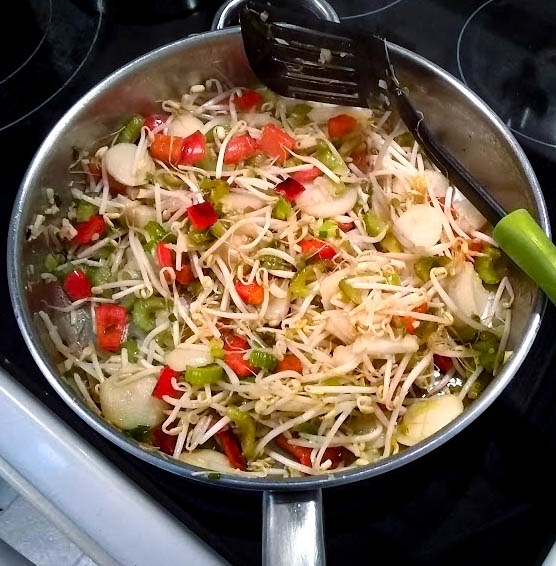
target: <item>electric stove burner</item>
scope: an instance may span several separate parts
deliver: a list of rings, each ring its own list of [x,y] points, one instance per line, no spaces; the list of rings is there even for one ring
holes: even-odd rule
[[[0,49],[4,55],[0,61],[0,131],[20,121],[37,110],[63,89],[79,70],[87,58],[98,36],[101,22],[101,13],[97,6],[92,14],[87,14],[69,0],[23,0],[11,4],[11,21],[17,22],[22,28],[21,32],[16,34],[11,33],[2,35]]]
[[[556,89],[556,45],[554,41],[556,30],[556,6],[543,0],[490,0],[475,10],[462,27],[458,41],[457,54],[459,71],[464,82],[484,99],[515,133],[529,141],[556,148],[556,100],[554,96]]]
[[[341,19],[346,20],[368,16],[381,12],[401,2],[403,0],[351,0],[350,2],[342,3],[338,6],[335,6]]]

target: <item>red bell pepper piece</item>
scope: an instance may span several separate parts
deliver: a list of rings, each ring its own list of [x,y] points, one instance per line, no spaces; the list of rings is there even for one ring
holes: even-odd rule
[[[302,374],[302,364],[300,360],[296,356],[292,355],[287,355],[278,363],[277,372],[288,371],[294,371]]]
[[[310,182],[322,175],[322,171],[316,167],[312,167],[311,169],[299,171],[294,172],[290,174],[291,177],[300,183],[305,183]]]
[[[177,397],[181,396],[181,392],[175,389],[172,385],[172,378],[179,379],[180,373],[171,369],[169,366],[165,366],[161,371],[156,385],[152,393],[153,396],[161,399],[165,396]]]
[[[153,114],[148,116],[144,119],[143,126],[148,128],[151,131],[158,127],[166,122],[167,116],[159,114]]]
[[[453,366],[453,362],[452,358],[435,354],[434,353],[433,359],[436,366],[442,371],[446,374]]]
[[[234,335],[224,337],[225,363],[240,377],[245,377],[257,374],[257,371],[250,365],[248,361],[243,359],[244,352],[248,349],[248,345],[247,340],[242,337]]]
[[[217,433],[217,437],[224,452],[232,468],[243,470],[247,469],[247,462],[241,450],[241,446],[239,441],[231,429],[227,428],[228,429],[221,430]]]
[[[204,230],[215,224],[218,219],[218,217],[211,202],[207,201],[192,206],[187,209],[187,213],[190,221],[195,230]]]
[[[328,124],[328,132],[330,138],[340,138],[346,135],[355,129],[357,122],[355,118],[349,115],[345,114],[340,114],[329,119]]]
[[[261,94],[256,91],[252,90],[245,90],[241,95],[233,97],[232,101],[241,111],[245,112],[249,112],[255,110],[260,104],[262,100]]]
[[[362,150],[357,152],[352,155],[352,162],[361,172],[366,173],[369,171],[368,155],[366,150]]]
[[[75,226],[77,233],[73,241],[78,244],[87,244],[98,238],[104,233],[106,226],[103,217],[99,215],[92,215],[87,222],[79,223]]]
[[[127,313],[125,308],[119,305],[113,304],[102,304],[95,307],[96,332],[99,345],[102,349],[112,352],[117,352],[123,342],[127,327]]]
[[[82,269],[77,269],[70,272],[65,276],[63,284],[64,290],[70,299],[74,301],[91,296],[91,285]]]
[[[242,135],[231,138],[226,146],[224,154],[224,163],[229,164],[235,164],[252,156],[257,150],[257,141],[246,133]]]
[[[302,254],[308,258],[316,256],[320,259],[332,259],[337,253],[333,246],[323,241],[316,239],[309,239],[303,240],[300,243]]]
[[[194,281],[195,277],[194,273],[189,262],[182,261],[182,266],[180,270],[175,270],[176,282],[182,285],[187,285]]]
[[[235,288],[238,294],[243,301],[248,304],[253,305],[259,305],[263,302],[264,296],[264,292],[262,287],[256,283],[244,284],[240,281],[236,281]]]
[[[276,159],[278,162],[282,162],[288,157],[288,153],[287,149],[292,149],[296,147],[296,140],[280,128],[273,124],[267,124],[264,128],[258,144],[260,150],[269,156]]]
[[[150,152],[153,158],[157,159],[166,163],[176,165],[180,163],[182,155],[184,138],[176,136],[170,136],[162,134],[155,134],[153,141],[150,147]]]
[[[348,232],[354,228],[354,222],[348,222],[346,223],[338,223],[338,226],[342,232]]]
[[[161,451],[169,455],[173,455],[176,444],[177,439],[177,435],[171,435],[167,434],[160,428],[153,430],[153,444]]]
[[[402,319],[406,329],[409,334],[414,334],[417,328],[416,324],[417,320],[410,316],[404,316]],[[423,304],[415,308],[412,312],[426,313],[428,309],[426,303]]]
[[[468,244],[469,250],[477,252],[482,252],[484,245],[482,241],[477,239],[478,240],[473,240]]]
[[[183,139],[181,157],[179,163],[185,165],[192,165],[198,162],[204,158],[206,151],[206,146],[205,137],[199,130],[189,136]]]
[[[303,465],[310,467],[312,467],[312,465],[310,456],[313,449],[294,445],[289,443],[288,439],[284,435],[280,435],[275,438],[275,442],[284,450],[293,456]],[[327,460],[331,460],[332,464],[331,468],[335,468],[343,461],[344,455],[344,449],[341,447],[330,447],[325,450],[321,462],[325,462]]]
[[[294,201],[297,196],[302,193],[305,189],[303,185],[292,177],[290,177],[276,185],[274,188],[274,191],[284,196],[290,201]]]
[[[158,242],[156,250],[157,258],[157,262],[161,268],[166,267],[170,267],[173,265],[172,256],[171,250],[162,242]]]

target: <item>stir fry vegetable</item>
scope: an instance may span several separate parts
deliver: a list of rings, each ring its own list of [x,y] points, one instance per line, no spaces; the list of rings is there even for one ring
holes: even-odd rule
[[[32,284],[50,285],[62,303],[41,305],[40,316],[63,362],[59,366],[90,407],[133,438],[185,463],[221,473],[279,477],[325,473],[368,464],[426,439],[459,415],[465,404],[477,397],[507,359],[513,290],[481,216],[460,196],[407,134],[397,135],[398,119],[380,109],[350,109],[284,99],[265,89],[226,88],[214,78],[185,92],[178,100],[164,101],[159,114],[122,116],[121,129],[111,138],[83,150],[72,171],[71,201],[56,214],[44,209],[29,226],[29,245],[40,250]],[[91,329],[75,344],[66,332],[65,316],[71,324],[91,318]]]

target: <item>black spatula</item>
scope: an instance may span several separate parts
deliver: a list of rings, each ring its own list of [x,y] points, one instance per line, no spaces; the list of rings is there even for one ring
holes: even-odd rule
[[[522,208],[508,213],[492,196],[433,135],[425,122],[425,116],[415,108],[405,93],[397,78],[384,40],[354,27],[321,20],[306,14],[300,15],[250,1],[244,6],[241,16],[241,28],[245,49],[251,68],[264,85],[283,96],[347,106],[372,107],[387,99],[395,108],[408,129],[428,156],[447,176],[494,227],[493,237],[508,256],[541,287],[556,305],[556,248],[530,214]]]

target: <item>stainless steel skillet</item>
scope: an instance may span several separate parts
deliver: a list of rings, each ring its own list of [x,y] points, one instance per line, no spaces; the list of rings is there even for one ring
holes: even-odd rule
[[[201,470],[146,450],[89,410],[69,384],[59,374],[48,336],[33,314],[33,305],[26,290],[30,266],[38,265],[40,252],[25,244],[25,232],[35,213],[45,202],[45,186],[63,190],[68,184],[67,168],[71,160],[73,146],[83,147],[114,130],[123,116],[131,112],[148,113],[156,109],[156,101],[179,96],[188,86],[214,75],[221,76],[238,85],[255,85],[256,81],[248,66],[238,28],[230,28],[185,39],[152,52],[132,62],[108,77],[77,102],[58,123],[42,144],[28,169],[17,196],[10,226],[7,261],[12,302],[22,333],[35,360],[50,383],[72,409],[102,435],[122,448],[147,462],[188,479],[234,488],[264,490],[264,563],[273,565],[324,564],[324,554],[321,497],[321,488],[369,479],[421,457],[451,438],[479,416],[497,397],[519,369],[538,330],[544,308],[544,299],[531,282],[518,272],[513,275],[516,297],[509,348],[513,350],[512,357],[480,398],[452,423],[425,441],[395,456],[357,470],[324,476],[284,479],[247,479],[230,475],[214,480]],[[525,155],[507,128],[481,100],[449,74],[421,57],[396,45],[389,45],[400,80],[408,87],[416,103],[427,115],[430,126],[456,156],[494,195],[507,209],[523,207],[533,213],[546,233],[550,231],[546,208],[537,180]],[[320,1],[321,13],[331,19],[335,15]],[[79,321],[74,331],[82,330],[87,321]],[[227,8],[222,11],[224,20],[230,15]]]

